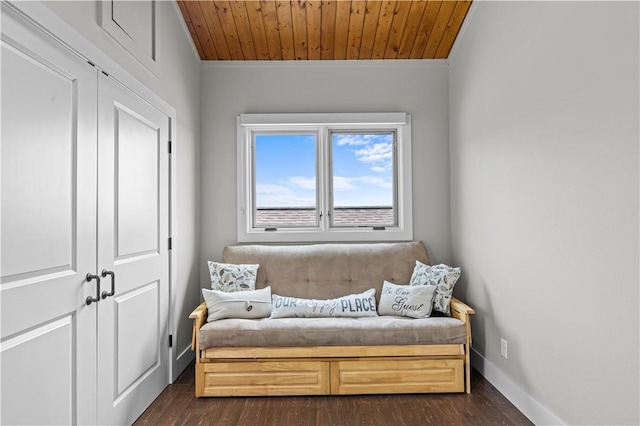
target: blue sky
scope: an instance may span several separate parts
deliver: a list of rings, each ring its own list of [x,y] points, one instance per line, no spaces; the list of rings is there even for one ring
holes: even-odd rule
[[[393,135],[389,133],[383,134],[372,134],[334,133],[332,139],[334,174],[334,206],[391,206],[393,193],[392,186]],[[315,202],[315,134],[307,135],[257,135],[256,140],[256,199],[258,207],[296,207],[313,206]]]

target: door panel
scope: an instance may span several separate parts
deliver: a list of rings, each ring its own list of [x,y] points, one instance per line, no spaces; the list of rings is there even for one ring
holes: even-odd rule
[[[0,307],[1,317],[0,358],[2,383],[0,424],[94,423],[96,419],[96,304],[87,305],[84,300],[97,292],[95,281],[87,283],[85,275],[96,271],[96,223],[97,111],[96,104],[97,78],[95,69],[22,20],[2,2],[1,78],[2,104],[1,112],[2,130],[0,146],[1,168],[1,250]]]
[[[159,241],[159,231],[158,227],[160,180],[158,165],[161,129],[138,114],[116,104],[114,113],[117,124],[115,144],[117,177],[115,192],[117,210],[115,224],[117,240],[117,259],[153,253],[158,253]]]
[[[126,324],[127,328],[119,327],[115,336],[117,352],[114,359],[127,361],[118,363],[116,391],[118,398],[130,388],[160,367],[160,353],[156,349],[160,348],[159,339],[161,331],[159,314],[160,310],[159,283],[155,282],[120,295],[114,298],[115,310],[115,317],[117,324]]]
[[[74,316],[68,316],[6,340],[2,346],[2,362],[12,368],[4,368],[2,372],[2,412],[4,424],[13,424],[13,419],[25,424],[73,424],[75,417],[76,388],[73,381],[75,356],[74,347],[76,343],[75,320]],[[37,409],[25,409],[25,401],[37,401]],[[39,358],[34,361],[34,354]]]
[[[56,66],[34,56],[32,52],[24,52],[10,45],[5,45],[2,52],[3,68],[3,105],[6,101],[10,106],[3,119],[2,126],[3,150],[3,204],[2,227],[6,242],[2,257],[2,268],[3,282],[19,280],[28,276],[40,276],[54,272],[69,271],[75,262],[72,243],[75,218],[72,212],[76,194],[74,157],[76,142],[74,127],[74,119],[78,112],[74,94],[75,78]],[[40,117],[38,126],[25,126],[25,117]]]
[[[99,142],[98,263],[100,267],[115,273],[116,286],[114,296],[101,300],[98,315],[98,382],[98,417],[101,423],[120,424],[133,422],[169,383],[168,316],[169,277],[168,260],[168,117],[108,78],[100,76],[98,85],[99,101]],[[111,290],[108,277],[104,283],[104,289]]]

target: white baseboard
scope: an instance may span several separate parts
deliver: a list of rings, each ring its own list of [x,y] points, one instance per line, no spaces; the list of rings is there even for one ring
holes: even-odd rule
[[[564,425],[567,423],[564,422],[505,375],[495,366],[472,348],[471,353],[471,365],[519,410],[536,425]]]
[[[172,384],[176,380],[189,364],[195,357],[195,353],[191,350],[191,346],[188,345],[179,353],[173,363],[172,368]]]

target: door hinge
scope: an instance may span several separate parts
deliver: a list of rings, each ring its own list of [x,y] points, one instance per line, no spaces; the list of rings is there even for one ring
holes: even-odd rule
[[[170,333],[169,338],[169,347],[171,348],[173,345],[173,337]]]
[[[172,238],[170,238],[172,237],[168,238],[168,250],[171,250],[172,248]]]
[[[168,153],[171,154],[172,152],[172,141],[168,141]]]

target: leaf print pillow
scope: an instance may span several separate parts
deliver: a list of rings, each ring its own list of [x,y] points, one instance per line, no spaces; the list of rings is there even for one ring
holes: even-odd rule
[[[422,285],[431,285],[436,286],[435,295],[433,301],[433,306],[435,310],[446,314],[450,314],[450,302],[455,284],[460,277],[462,270],[458,267],[452,267],[442,264],[432,266],[424,264],[420,261],[416,261],[416,265],[413,272],[409,285],[413,286]]]
[[[226,292],[231,292],[255,290],[255,285],[259,264],[229,264],[209,261],[208,266],[210,274],[211,284],[211,289]]]

